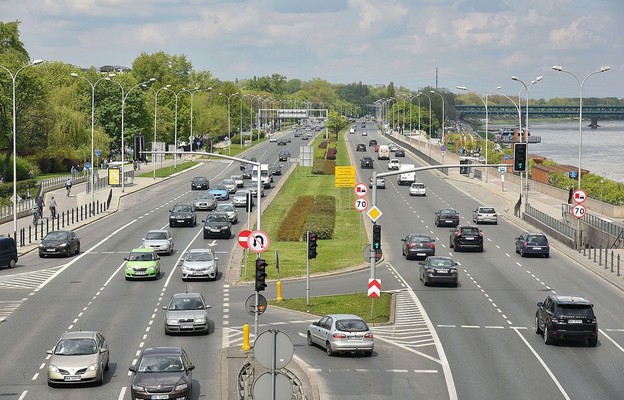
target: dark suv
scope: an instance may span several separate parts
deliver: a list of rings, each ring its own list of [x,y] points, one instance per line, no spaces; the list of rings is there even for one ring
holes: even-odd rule
[[[373,139],[369,140],[368,146],[370,147],[378,145],[377,144],[377,140]]]
[[[537,233],[525,232],[515,239],[515,251],[523,257],[527,255],[541,255],[547,259],[549,256],[549,245],[547,237],[542,233]]]
[[[371,157],[363,157],[361,160],[361,168],[373,168],[373,161]]]
[[[458,251],[470,248],[475,249],[480,252],[483,252],[483,233],[478,227],[466,225],[458,226],[451,230],[450,239],[450,247]]]
[[[169,226],[171,227],[183,225],[184,226],[196,226],[196,214],[195,210],[194,205],[190,204],[177,204],[170,210],[169,222]]]
[[[537,334],[543,334],[545,344],[552,344],[555,339],[587,340],[590,347],[596,346],[598,339],[598,330],[596,317],[593,311],[593,304],[582,296],[560,295],[550,294],[545,301],[537,303],[537,310],[535,318],[535,330]]]

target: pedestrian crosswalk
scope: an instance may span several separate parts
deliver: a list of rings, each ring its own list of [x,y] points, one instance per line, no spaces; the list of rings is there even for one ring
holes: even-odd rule
[[[0,289],[25,289],[30,290],[38,288],[58,272],[63,266],[56,267],[30,272],[21,273],[0,277]]]

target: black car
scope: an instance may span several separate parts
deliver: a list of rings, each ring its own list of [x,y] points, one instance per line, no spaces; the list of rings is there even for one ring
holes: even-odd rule
[[[373,167],[373,161],[371,157],[363,157],[361,160],[361,168],[368,168],[372,169]]]
[[[428,257],[424,260],[419,262],[419,276],[424,285],[427,286],[432,283],[448,283],[456,287],[458,286],[458,276],[457,263],[453,261],[450,257],[438,256],[431,256],[433,257]]]
[[[277,145],[280,146],[285,146],[287,145],[287,141],[282,139],[278,141],[277,140]]]
[[[131,399],[189,399],[192,392],[192,371],[196,368],[189,359],[186,352],[180,347],[157,347],[144,349],[135,365],[128,367],[133,374],[131,389]]]
[[[525,232],[515,239],[515,251],[523,257],[530,255],[540,255],[546,258],[549,258],[549,243],[547,237],[542,233],[537,233]]]
[[[169,226],[172,227],[181,225],[184,226],[196,226],[196,214],[194,206],[191,204],[177,204],[170,210],[169,222]]]
[[[369,147],[373,147],[377,145],[377,140],[373,139],[370,139],[368,145]]]
[[[80,241],[74,231],[58,230],[49,232],[43,239],[39,245],[39,257],[43,258],[48,255],[63,255],[68,257],[74,254],[80,254]]]
[[[243,168],[241,173],[244,180],[245,179],[251,179],[253,172],[253,167],[250,165],[248,165]]]
[[[289,156],[290,158],[290,154],[288,151],[284,150],[279,152],[278,157],[279,161],[288,161]]]
[[[552,344],[556,340],[587,340],[589,346],[596,346],[598,339],[598,329],[596,316],[594,315],[592,302],[581,296],[561,295],[550,294],[545,301],[537,303],[537,308],[535,319],[535,330],[537,334],[543,334],[545,344]]]
[[[229,238],[231,237],[231,228],[232,224],[227,214],[225,213],[215,212],[207,215],[205,220],[203,220],[204,224],[203,235],[204,239],[214,236]]]
[[[459,213],[454,209],[446,208],[448,209],[441,209],[435,212],[434,224],[438,227],[443,226],[450,226],[454,227],[459,225]]]
[[[366,148],[365,144],[357,144],[356,147],[356,151],[366,151]]]
[[[405,157],[405,151],[402,149],[398,149],[394,152],[394,156],[397,157]]]
[[[282,175],[282,165],[280,164],[273,164],[269,166],[270,171],[272,175]]]
[[[423,234],[410,234],[400,240],[404,243],[402,243],[402,254],[407,260],[411,258],[426,257],[434,256],[436,248],[434,239],[427,235]]]
[[[484,240],[483,242],[483,233],[478,227],[466,225],[464,226],[458,226],[451,230],[449,242],[449,246],[457,251],[471,248],[483,253]]]
[[[303,140],[309,140],[309,136],[308,135],[304,135],[300,138]]]
[[[191,190],[208,190],[209,188],[209,180],[205,177],[194,177],[191,182]]]

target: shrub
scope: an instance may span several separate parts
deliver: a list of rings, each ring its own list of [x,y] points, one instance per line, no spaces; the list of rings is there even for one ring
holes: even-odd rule
[[[335,173],[336,161],[332,160],[324,160],[324,167],[323,174],[326,175],[335,175]]]
[[[299,196],[282,221],[276,235],[276,239],[279,241],[301,241],[301,238],[304,231],[303,227],[307,217],[315,201],[313,195],[306,195],[304,196]]]
[[[326,167],[326,160],[323,158],[319,158],[315,157],[313,161],[312,171],[311,171],[313,175],[325,175],[327,170]]]
[[[327,141],[323,141],[319,144],[318,148],[322,149],[326,149],[328,147],[328,143]]]
[[[330,160],[334,160],[336,159],[336,155],[337,151],[335,148],[332,148],[327,151],[327,159]]]
[[[319,195],[314,198],[314,203],[308,214],[301,232],[310,231],[317,233],[319,239],[332,239],[335,227],[336,209],[336,201],[335,197],[326,195]]]

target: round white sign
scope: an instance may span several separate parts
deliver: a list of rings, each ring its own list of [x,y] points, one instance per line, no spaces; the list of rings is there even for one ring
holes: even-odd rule
[[[366,210],[368,206],[368,202],[367,202],[366,198],[358,198],[357,200],[356,198],[354,205],[356,209],[357,210],[361,212]]]
[[[584,217],[586,213],[586,207],[581,204],[577,204],[572,208],[572,212],[575,217],[580,219]]]
[[[248,247],[252,252],[259,253],[266,251],[270,243],[268,235],[265,231],[257,230],[252,232],[248,237],[247,242]]]

